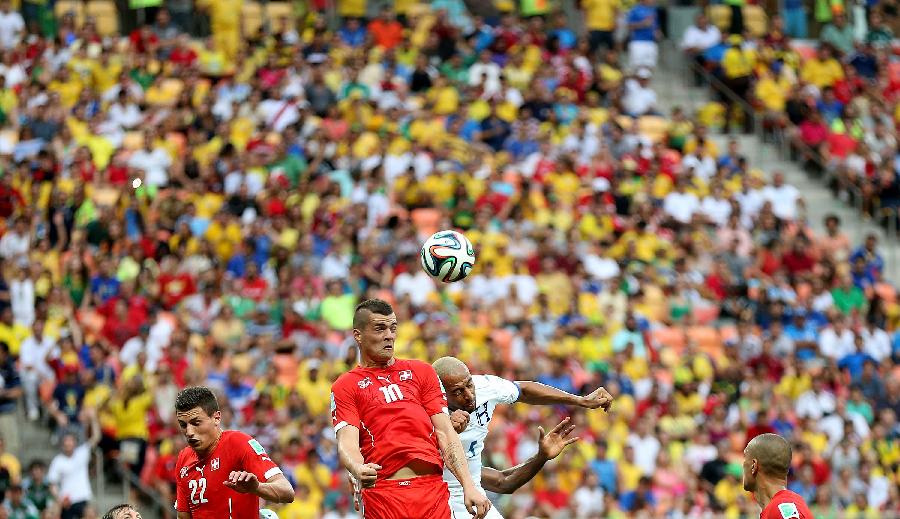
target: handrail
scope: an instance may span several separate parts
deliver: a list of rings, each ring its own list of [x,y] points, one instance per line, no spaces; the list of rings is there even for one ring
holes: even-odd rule
[[[703,79],[715,88],[715,90],[720,92],[733,103],[738,104],[746,114],[753,122],[753,133],[758,134],[760,130],[754,107],[746,100],[740,97],[721,80],[694,60],[682,60],[686,61],[691,72],[699,74]]]
[[[122,476],[124,501],[126,502],[130,499],[132,488],[138,491],[144,497],[148,499],[151,506],[160,518],[171,517],[172,503],[166,504],[159,494],[154,490],[144,485],[137,476],[132,473],[130,467],[121,462],[117,462],[119,472]]]

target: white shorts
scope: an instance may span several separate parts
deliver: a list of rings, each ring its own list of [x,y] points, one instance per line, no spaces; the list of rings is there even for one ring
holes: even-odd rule
[[[474,517],[472,513],[466,510],[463,498],[451,496],[449,502],[453,519],[471,519]],[[492,506],[485,518],[486,519],[504,519],[496,507]]]
[[[629,60],[629,66],[633,71],[640,67],[647,67],[652,69],[656,69],[658,58],[658,43],[650,41],[631,41],[628,46]]]

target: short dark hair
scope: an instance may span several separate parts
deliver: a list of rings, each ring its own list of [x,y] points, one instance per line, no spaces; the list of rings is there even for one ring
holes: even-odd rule
[[[358,304],[355,309],[353,323],[353,329],[362,329],[368,324],[369,314],[373,313],[386,316],[393,314],[394,311],[391,305],[385,301],[380,299],[368,299]]]
[[[213,392],[206,386],[195,386],[186,388],[179,392],[175,400],[175,406],[176,412],[183,413],[198,407],[202,409],[207,415],[212,416],[213,413],[220,410],[217,399]]]
[[[102,519],[116,519],[116,516],[119,512],[131,510],[137,511],[132,505],[125,503],[114,506],[103,515]]]

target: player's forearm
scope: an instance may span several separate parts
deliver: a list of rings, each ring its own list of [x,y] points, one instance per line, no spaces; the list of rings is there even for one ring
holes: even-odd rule
[[[558,389],[538,382],[528,381],[515,381],[520,388],[521,394],[518,400],[520,402],[532,405],[552,405],[556,404],[578,406],[582,405],[582,397]]]
[[[460,441],[455,431],[450,425],[449,432],[442,429],[436,429],[439,444],[445,464],[450,471],[454,475],[464,488],[472,487],[474,483],[468,469],[464,452]]]
[[[293,502],[295,496],[294,491],[289,481],[283,476],[277,476],[270,481],[260,484],[255,493],[259,497],[269,502],[278,503],[289,503]]]
[[[346,427],[338,432],[338,452],[341,465],[349,472],[354,473],[354,468],[365,463],[358,444],[358,432],[354,439],[349,431],[343,432],[350,427]]]
[[[547,462],[548,458],[540,452],[519,465],[500,471],[501,477],[497,485],[497,489],[492,491],[503,494],[511,494],[534,478]]]

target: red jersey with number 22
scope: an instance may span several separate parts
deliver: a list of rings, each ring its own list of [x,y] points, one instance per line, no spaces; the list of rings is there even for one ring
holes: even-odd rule
[[[359,440],[361,452],[366,463],[376,463],[382,467],[378,477],[388,477],[414,459],[422,460],[443,469],[443,464],[436,435],[431,420],[431,416],[448,412],[446,395],[435,371],[431,365],[420,361],[398,359],[388,368],[368,368],[359,366],[339,377],[332,386],[331,407],[333,425],[336,432],[349,425],[360,430]]]
[[[814,517],[801,496],[787,489],[783,489],[775,494],[772,499],[761,512],[760,519],[813,519]]]
[[[243,471],[255,474],[261,483],[282,472],[276,464],[270,459],[262,446],[252,437],[242,432],[229,430],[222,432],[219,442],[213,451],[203,459],[199,459],[195,451],[190,447],[186,447],[180,452],[176,466],[177,488],[176,511],[181,512],[190,512],[191,519],[259,519],[259,497],[250,493],[239,493],[223,485],[232,471]]]

